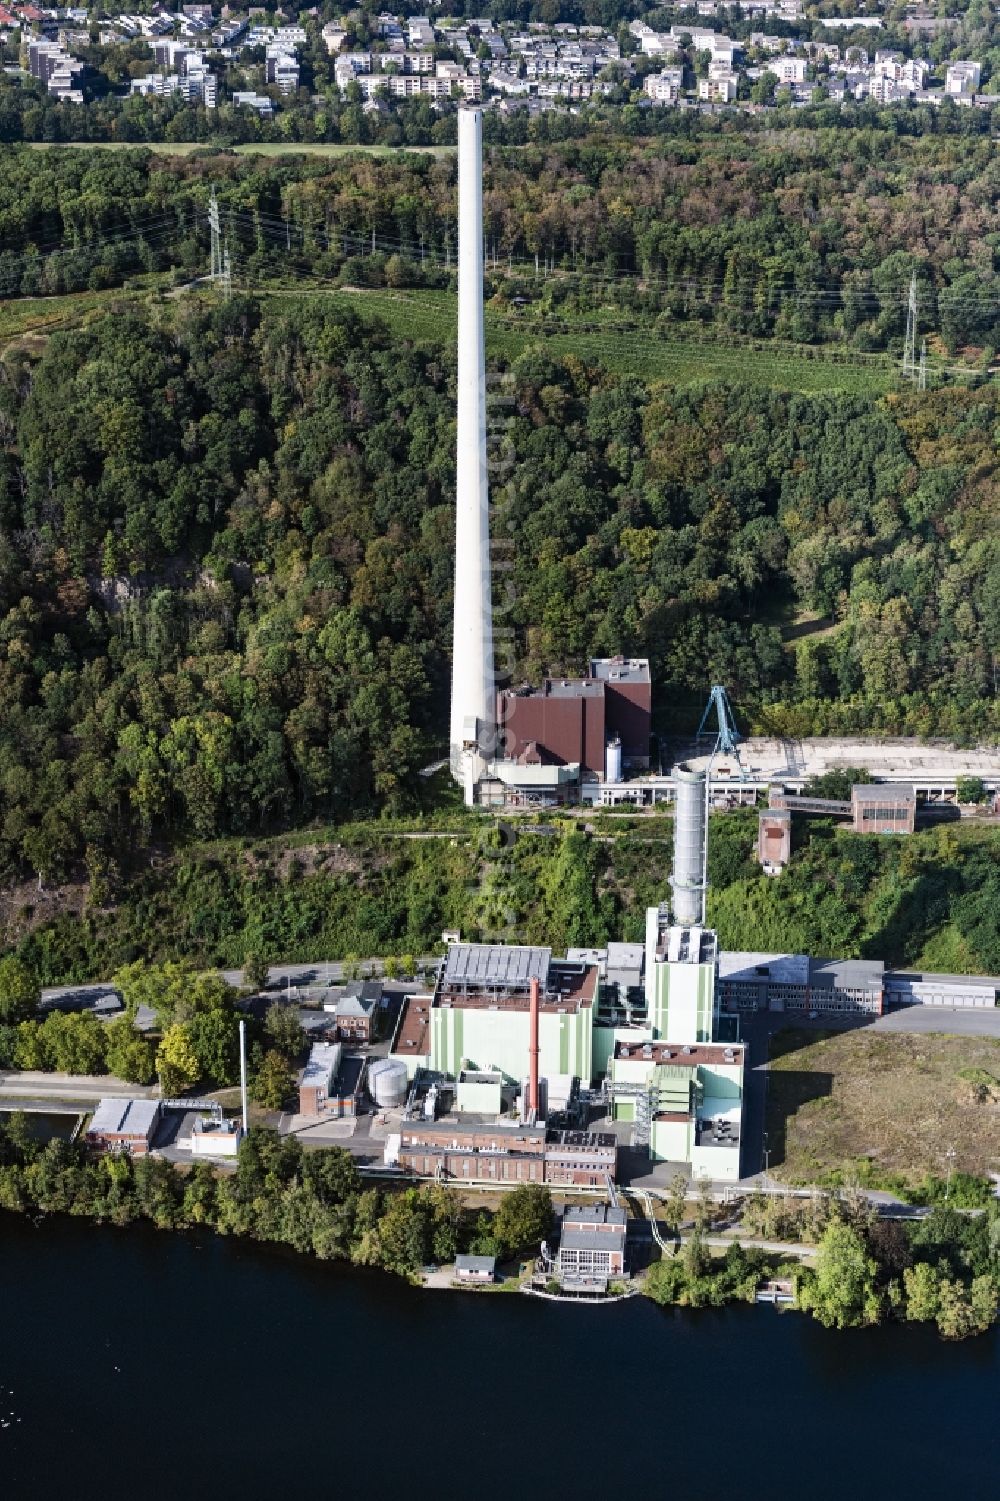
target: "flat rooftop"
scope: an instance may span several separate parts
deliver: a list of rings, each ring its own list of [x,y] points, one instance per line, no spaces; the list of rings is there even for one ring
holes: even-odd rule
[[[744,1048],[741,1044],[707,1043],[678,1044],[660,1041],[648,1042],[630,1042],[618,1041],[615,1048],[615,1060],[629,1060],[686,1067],[743,1064]]]
[[[548,1145],[556,1147],[570,1147],[582,1149],[607,1149],[616,1148],[617,1138],[613,1133],[564,1130],[548,1130],[546,1140]]]
[[[809,982],[813,988],[828,989],[838,988],[882,990],[884,977],[884,963],[879,960],[866,960],[810,959]]]
[[[321,1043],[313,1044],[300,1081],[300,1087],[326,1086],[334,1074],[339,1070],[343,1047],[338,1043]]]
[[[713,930],[701,927],[684,927],[677,924],[660,928],[657,947],[657,958],[675,963],[706,964],[715,962],[718,938]]]
[[[429,1049],[430,1011],[432,1002],[428,996],[409,996],[405,997],[391,1052],[395,1056],[409,1054],[416,1057],[427,1056]]]
[[[773,983],[803,986],[808,984],[810,959],[806,955],[749,951],[721,951],[719,957],[719,981],[736,981],[748,983]]]
[[[887,987],[915,984],[931,985],[938,984],[944,986],[974,990],[993,991],[1000,990],[1000,978],[996,977],[973,975],[956,975],[933,972],[920,972],[894,971],[885,973],[884,982]]]
[[[913,786],[900,783],[890,784],[853,784],[851,790],[852,801],[859,803],[882,803],[905,804],[916,803],[916,794]]]
[[[893,783],[917,781],[922,785],[953,781],[958,776],[981,776],[991,783],[1000,780],[1000,747],[959,748],[947,742],[925,742],[912,739],[858,739],[830,737],[790,741],[751,738],[740,743],[740,758],[747,775],[761,780],[808,779],[830,770],[856,768],[860,761],[871,775]],[[693,747],[686,758],[694,768],[706,769],[710,758],[706,751]]]
[[[462,985],[482,987],[528,987],[532,979],[536,979],[544,992],[552,955],[550,947],[494,944],[458,944],[449,945],[442,974],[442,985],[450,989]]]
[[[569,1224],[586,1225],[608,1224],[624,1226],[627,1224],[627,1212],[623,1207],[600,1203],[596,1204],[576,1205],[567,1206],[562,1217],[564,1227]]]
[[[447,1141],[457,1141],[459,1137],[475,1135],[514,1146],[519,1142],[528,1141],[544,1144],[546,1136],[546,1128],[542,1126],[519,1125],[493,1122],[480,1125],[470,1125],[452,1120],[430,1121],[402,1121],[400,1128],[402,1135],[413,1137],[439,1137]]]
[[[577,679],[568,679],[546,678],[541,689],[531,693],[530,697],[545,697],[561,699],[578,698],[602,698],[604,693],[604,684],[587,678]]]
[[[645,947],[642,943],[628,942],[609,942],[607,949],[607,963],[609,968],[634,970],[643,968]]]
[[[147,1137],[158,1117],[159,1101],[125,1097],[107,1097],[101,1099],[88,1128],[88,1133],[107,1135],[129,1135]]]
[[[608,659],[591,659],[589,664],[590,678],[605,682],[637,683],[648,684],[651,682],[649,659],[616,657]]]
[[[496,951],[496,972],[503,977],[497,980],[478,978],[486,970],[486,960],[475,978],[450,980],[447,965],[442,973],[433,1002],[433,1007],[450,1007],[460,1009],[528,1011],[530,1001],[530,978],[538,978],[540,986],[539,1007],[541,1013],[573,1011],[592,1005],[596,997],[598,978],[598,967],[567,959],[547,960],[543,972],[540,956],[550,955],[549,949],[513,949],[514,955],[521,955],[508,964],[504,945],[488,946],[470,946]]]

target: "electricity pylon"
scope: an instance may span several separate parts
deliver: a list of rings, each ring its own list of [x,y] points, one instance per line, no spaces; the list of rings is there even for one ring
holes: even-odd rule
[[[911,279],[908,300],[907,320],[904,344],[902,373],[904,378],[916,383],[918,375],[916,351],[916,336],[918,313],[917,279],[914,271]]]
[[[223,261],[221,239],[221,230],[219,208],[214,187],[211,192],[208,218],[211,236],[210,249],[210,279],[214,282],[220,280],[223,274]]]

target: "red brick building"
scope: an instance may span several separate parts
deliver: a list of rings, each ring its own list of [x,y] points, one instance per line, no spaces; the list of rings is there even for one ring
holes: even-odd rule
[[[651,684],[648,660],[621,658],[591,660],[588,677],[577,679],[546,678],[540,689],[515,689],[499,692],[497,710],[504,759],[530,764],[579,764],[583,779],[604,779],[607,742],[619,738],[623,764],[636,769],[648,769],[651,726]]]

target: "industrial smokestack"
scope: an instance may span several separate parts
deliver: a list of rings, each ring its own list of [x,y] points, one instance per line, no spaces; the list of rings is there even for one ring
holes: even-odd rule
[[[706,884],[707,820],[707,774],[682,763],[672,769],[675,792],[673,873],[671,879],[673,894],[672,908],[674,921],[681,926],[695,926],[703,923]]]
[[[483,292],[482,115],[480,107],[464,106],[458,112],[459,255],[457,409],[456,530],[452,693],[450,725],[450,759],[452,775],[465,786],[467,803],[472,801],[472,785],[483,761],[492,754],[495,738],[495,708],[486,434],[486,398]]]
[[[540,1107],[539,1096],[539,1057],[540,1053],[539,1032],[539,981],[534,977],[530,982],[529,1017],[529,1090],[528,1109],[531,1119],[537,1119]]]
[[[239,1023],[240,1067],[241,1100],[242,1114],[242,1131],[244,1138],[248,1131],[247,1067],[246,1044],[246,1023],[242,1018]]]

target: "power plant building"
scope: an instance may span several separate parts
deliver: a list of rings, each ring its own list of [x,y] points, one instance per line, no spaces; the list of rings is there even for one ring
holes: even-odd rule
[[[587,678],[546,678],[540,688],[505,689],[497,697],[498,738],[505,761],[521,765],[578,766],[581,780],[620,780],[623,768],[648,770],[651,727],[651,680],[648,659],[592,659]]]
[[[508,1082],[520,1082],[525,1076],[531,1037],[530,997],[532,980],[538,983],[539,1072],[542,1077],[568,1075],[588,1081],[592,1075],[594,1013],[599,975],[596,966],[552,958],[550,948],[480,944],[454,944],[450,946],[432,998],[412,996],[404,1003],[391,1054],[405,1062],[412,1078],[421,1067],[454,1079],[471,1070],[500,1074]]]

